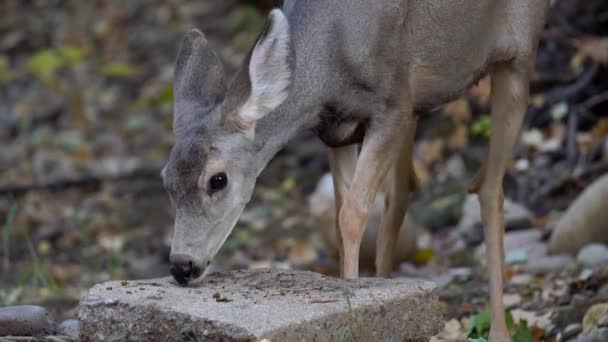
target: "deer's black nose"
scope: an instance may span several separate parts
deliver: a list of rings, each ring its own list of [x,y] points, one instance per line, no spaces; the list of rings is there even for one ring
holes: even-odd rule
[[[202,273],[202,269],[194,264],[194,263],[190,257],[183,255],[172,255],[170,258],[171,264],[170,271],[172,275],[177,282],[182,285],[187,285],[190,280],[198,278]]]

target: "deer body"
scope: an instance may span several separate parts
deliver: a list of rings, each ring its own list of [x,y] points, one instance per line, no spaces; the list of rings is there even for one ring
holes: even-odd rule
[[[491,340],[504,341],[508,338],[502,308],[502,233],[502,178],[526,108],[529,74],[533,68],[537,43],[549,0],[343,0],[287,0],[282,10],[272,10],[268,23],[235,79],[227,86],[221,63],[200,31],[193,30],[183,41],[177,58],[174,89],[175,97],[174,125],[176,144],[163,171],[164,183],[176,206],[175,233],[171,252],[172,272],[177,281],[184,284],[200,275],[231,231],[252,193],[256,178],[270,160],[291,138],[304,129],[314,129],[328,146],[338,211],[336,227],[341,246],[341,275],[350,278],[357,277],[359,247],[369,210],[381,185],[387,188],[385,211],[378,237],[376,262],[378,276],[388,276],[395,242],[406,211],[409,194],[417,189],[412,164],[412,149],[418,112],[425,111],[452,99],[486,73],[493,75],[492,136],[486,160],[474,182],[473,190],[479,193],[488,250],[490,288],[493,317]]]

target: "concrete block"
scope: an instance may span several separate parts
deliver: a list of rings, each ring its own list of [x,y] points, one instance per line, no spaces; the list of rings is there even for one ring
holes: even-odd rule
[[[303,271],[279,270],[255,270],[209,275],[186,287],[179,286],[170,278],[135,281],[113,281],[97,285],[81,300],[79,314],[81,340],[86,341],[171,341],[175,340],[206,341],[350,341],[355,334],[357,341],[426,341],[441,328],[442,322],[435,284],[422,280],[361,278],[356,280],[345,280]]]

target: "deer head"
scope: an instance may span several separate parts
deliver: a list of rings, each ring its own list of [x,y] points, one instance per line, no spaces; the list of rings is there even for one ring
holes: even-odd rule
[[[177,282],[184,284],[200,276],[229,235],[251,197],[259,170],[259,147],[255,142],[256,122],[280,106],[289,95],[293,68],[289,27],[285,15],[279,10],[273,10],[270,15],[266,28],[258,39],[234,80],[227,86],[222,64],[210,46],[203,33],[197,30],[190,31],[182,41],[176,62],[174,78],[174,132],[176,140],[168,161],[162,172],[163,183],[176,209],[173,240],[171,250],[171,273]]]

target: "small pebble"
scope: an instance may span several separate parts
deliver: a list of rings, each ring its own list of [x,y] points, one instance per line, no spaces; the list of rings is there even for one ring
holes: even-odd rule
[[[79,321],[75,319],[70,319],[64,321],[59,325],[58,330],[61,334],[76,338],[78,338],[79,334]]]
[[[509,279],[509,284],[516,285],[525,285],[529,284],[533,281],[534,277],[530,274],[519,274],[514,276]]]
[[[517,294],[504,294],[503,297],[503,303],[506,309],[507,308],[511,308],[516,306],[522,302],[522,298],[521,295]]]
[[[509,251],[505,257],[505,261],[507,265],[522,264],[526,262],[527,262],[528,258],[527,253],[524,249],[515,249],[517,250]]]
[[[218,292],[217,292],[213,294],[213,298],[217,301],[215,302],[228,302],[232,301],[223,295]]]
[[[574,341],[575,342],[604,342],[608,341],[608,328],[601,328],[603,329],[598,329],[594,330],[587,334],[582,334],[577,337]]]
[[[608,263],[608,247],[602,244],[593,243],[586,246],[578,252],[577,260],[580,264],[586,267],[596,267],[601,266]]]
[[[468,281],[472,278],[473,273],[471,269],[472,268],[464,267],[460,267],[458,268],[454,268],[450,270],[450,273],[453,277],[454,281],[458,282],[459,283],[464,283]]]
[[[582,332],[582,325],[578,323],[572,323],[574,324],[569,324],[563,331],[561,337],[562,335],[562,341],[566,341],[578,335]]]
[[[599,303],[601,304],[596,304],[590,307],[585,314],[583,320],[583,332],[587,333],[600,326],[599,324],[604,318],[608,316],[608,303]]]

